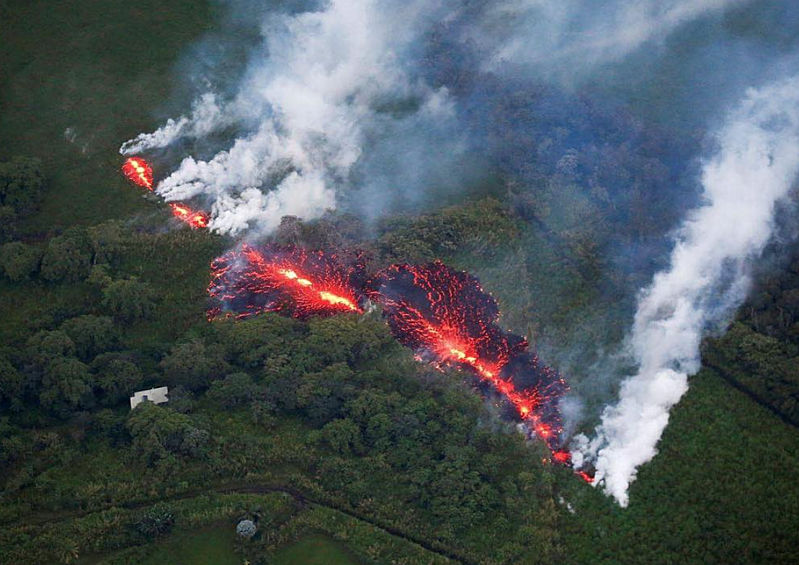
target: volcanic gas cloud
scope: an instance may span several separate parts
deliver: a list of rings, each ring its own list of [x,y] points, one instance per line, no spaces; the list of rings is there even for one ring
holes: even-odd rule
[[[456,271],[439,262],[419,266],[393,265],[366,280],[362,265],[344,267],[336,257],[300,249],[271,246],[256,247],[246,245],[213,261],[209,292],[215,304],[209,311],[209,317],[230,316],[246,318],[268,310],[299,318],[361,311],[366,298],[380,305],[393,335],[404,345],[412,349],[419,360],[428,362],[439,368],[457,367],[473,374],[482,389],[504,399],[508,415],[526,423],[535,434],[544,440],[558,463],[571,466],[571,454],[562,448],[562,429],[558,401],[568,388],[557,372],[541,364],[524,337],[503,332],[497,323],[499,311],[496,301],[482,289],[477,279],[466,273]]]

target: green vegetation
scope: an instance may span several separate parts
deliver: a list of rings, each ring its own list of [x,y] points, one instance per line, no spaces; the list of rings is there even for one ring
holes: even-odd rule
[[[151,555],[141,562],[141,565],[241,565],[242,560],[234,551],[233,538],[234,534],[228,524],[221,524],[210,529],[183,535],[176,535],[167,542],[160,545]]]
[[[349,553],[328,537],[316,534],[306,537],[283,549],[277,553],[273,562],[277,565],[298,565],[302,564],[313,565],[357,565],[357,561],[353,560]]]

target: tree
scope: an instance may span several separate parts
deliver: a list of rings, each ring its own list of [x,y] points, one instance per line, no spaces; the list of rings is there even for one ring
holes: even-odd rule
[[[138,406],[131,413],[128,419],[127,426],[133,440],[133,448],[137,455],[149,465],[153,465],[171,454],[198,457],[204,453],[210,436],[206,431],[196,428],[189,417],[171,410],[149,402],[144,402]]]
[[[346,362],[351,365],[376,358],[386,346],[391,345],[395,343],[384,324],[376,320],[372,320],[357,316],[342,315],[336,317],[316,319],[310,321],[311,335],[307,341],[308,349],[318,363],[320,367],[333,363]]]
[[[173,386],[181,385],[191,391],[196,391],[207,387],[213,380],[221,378],[230,369],[224,358],[222,348],[216,345],[206,346],[200,339],[174,346],[171,353],[162,361],[161,365],[165,375]]]
[[[0,246],[0,266],[8,279],[15,282],[26,280],[36,271],[39,266],[41,254],[37,248],[18,242],[13,242]]]
[[[324,368],[321,372],[306,374],[298,385],[296,402],[297,406],[303,410],[313,426],[321,426],[339,416],[346,401],[355,396],[356,390],[351,381],[354,375],[353,371],[344,363],[337,363]]]
[[[27,359],[40,368],[44,368],[52,362],[56,360],[74,355],[75,351],[75,347],[74,343],[66,333],[61,331],[41,331],[31,337],[26,344]]]
[[[127,415],[124,416],[110,409],[102,409],[93,413],[91,422],[92,430],[108,438],[113,446],[119,445],[131,441],[125,425]]]
[[[118,333],[111,317],[101,317],[90,315],[85,315],[67,320],[61,324],[60,330],[67,334],[73,341],[78,357],[87,360],[111,349],[115,346],[118,340]]]
[[[106,354],[96,358],[92,365],[94,376],[93,382],[101,394],[100,403],[106,406],[112,406],[129,397],[136,388],[141,385],[144,379],[142,372],[135,364],[128,359],[117,354]]]
[[[93,262],[96,264],[101,264],[113,262],[122,250],[124,245],[124,234],[119,222],[113,221],[109,221],[90,228],[88,231],[93,253]]]
[[[0,469],[14,461],[21,455],[30,450],[30,442],[26,442],[19,432],[20,430],[11,424],[10,425],[8,417],[0,417]]]
[[[92,391],[89,385],[90,379],[88,367],[77,359],[70,357],[58,359],[49,364],[45,371],[40,399],[43,406],[63,416],[75,410],[80,407],[87,408],[93,404]]]
[[[41,272],[42,277],[50,281],[69,280],[73,281],[86,279],[91,271],[92,248],[86,229],[78,228],[69,228],[63,235],[52,238],[48,244],[42,259]]]
[[[225,350],[225,356],[231,362],[246,369],[262,366],[268,359],[281,355],[289,355],[297,351],[299,345],[307,335],[307,325],[293,318],[282,317],[271,313],[242,321],[224,320],[214,325],[218,342],[222,344]]]
[[[42,169],[42,162],[37,158],[15,157],[10,161],[0,163],[0,206],[8,206],[14,209],[17,214],[33,211],[43,195],[45,179]]]
[[[246,373],[240,372],[227,375],[223,380],[216,381],[212,383],[207,395],[214,400],[218,402],[225,408],[232,408],[247,403],[256,398],[259,388],[253,381],[251,376]]]
[[[322,439],[335,451],[342,454],[346,454],[354,452],[361,452],[363,448],[360,429],[351,419],[337,419],[326,424],[322,429]]]
[[[103,298],[103,304],[114,316],[123,321],[130,322],[150,317],[155,309],[155,293],[147,283],[140,282],[135,278],[129,278],[108,283],[102,290]]]
[[[0,206],[0,243],[3,243],[11,241],[16,237],[17,227],[17,214],[13,207],[9,206]]]
[[[7,401],[21,401],[23,381],[23,377],[9,361],[3,357],[0,357],[0,402]]]

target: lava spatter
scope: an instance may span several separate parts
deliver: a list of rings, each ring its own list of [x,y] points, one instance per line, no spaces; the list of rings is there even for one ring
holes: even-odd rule
[[[153,171],[150,165],[144,159],[137,157],[131,157],[126,160],[122,167],[122,171],[126,178],[138,185],[152,191],[153,189]]]
[[[177,218],[193,228],[207,228],[209,223],[209,217],[205,212],[199,211],[195,211],[183,204],[175,203],[169,203],[173,216]]]

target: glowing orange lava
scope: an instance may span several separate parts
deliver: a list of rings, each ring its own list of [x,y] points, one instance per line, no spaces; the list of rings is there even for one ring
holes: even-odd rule
[[[274,246],[256,247],[243,245],[240,250],[229,253],[212,263],[213,278],[209,290],[210,295],[220,302],[219,312],[212,312],[210,317],[226,312],[237,312],[236,317],[243,318],[265,311],[283,312],[295,317],[303,318],[315,315],[328,315],[345,312],[363,312],[359,304],[362,297],[350,282],[352,273],[336,264],[334,257],[329,257],[321,253],[311,253],[295,248],[279,248]]]
[[[357,307],[353,301],[343,296],[339,296],[331,292],[324,290],[318,290],[314,289],[319,299],[335,306],[341,305],[352,311],[360,312],[361,310]],[[310,288],[314,287],[314,283],[310,280],[299,276],[294,269],[277,269],[277,273],[284,277],[286,280],[291,281],[301,287],[306,288]]]
[[[537,357],[528,351],[528,343],[523,337],[503,332],[496,323],[499,315],[497,304],[481,287],[474,277],[453,270],[439,262],[426,265],[394,265],[377,274],[370,283],[366,295],[383,307],[383,313],[393,333],[401,343],[413,349],[420,359],[427,359],[435,366],[456,365],[470,369],[484,383],[488,384],[512,406],[517,417],[528,424],[537,436],[543,439],[554,453],[560,449],[562,428],[557,402],[567,389],[558,373],[539,363]]]
[[[153,172],[151,166],[143,159],[139,157],[131,157],[126,160],[122,167],[123,174],[131,181],[138,185],[153,191]],[[203,228],[207,228],[210,220],[207,213],[200,211],[195,211],[184,204],[180,203],[169,203],[173,215],[194,229]]]
[[[207,228],[209,221],[208,215],[204,212],[200,211],[194,211],[190,208],[182,204],[170,203],[169,205],[174,216],[187,224],[193,228]]]
[[[149,164],[143,159],[136,157],[131,157],[126,160],[122,167],[123,174],[130,180],[136,184],[153,191],[153,171]]]
[[[533,433],[546,443],[552,455],[547,461],[573,468],[571,453],[564,448],[559,400],[567,390],[566,383],[556,371],[540,363],[524,337],[504,332],[497,323],[499,312],[497,304],[473,276],[453,270],[439,262],[422,265],[393,265],[377,273],[367,282],[360,264],[342,266],[335,257],[298,248],[269,246],[258,248],[245,245],[217,259],[212,263],[213,278],[208,293],[220,305],[209,311],[209,319],[222,315],[246,318],[265,311],[278,312],[300,318],[349,312],[363,312],[361,305],[366,297],[381,306],[385,320],[398,341],[413,350],[416,359],[443,370],[447,366],[458,367],[475,376],[475,385],[486,393],[491,390],[505,401],[503,405]],[[583,470],[575,473],[590,483],[593,478]]]

